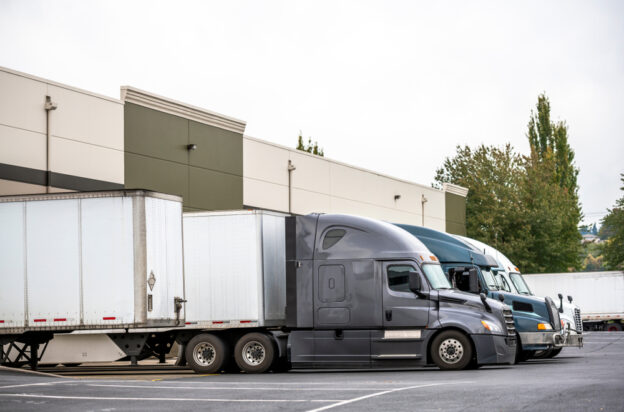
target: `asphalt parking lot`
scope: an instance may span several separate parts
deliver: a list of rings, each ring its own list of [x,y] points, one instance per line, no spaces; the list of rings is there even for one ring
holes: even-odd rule
[[[294,372],[257,375],[234,374],[208,375],[164,372],[160,374],[104,374],[85,377],[79,373],[69,373],[64,376],[52,376],[4,369],[0,370],[0,411],[40,410],[97,411],[132,410],[217,410],[258,411],[281,410],[312,411],[335,410],[379,411],[414,410],[485,410],[624,411],[624,333],[588,332],[583,349],[567,348],[555,359],[527,362],[516,366],[486,367],[474,371],[444,372],[431,367],[406,371]]]

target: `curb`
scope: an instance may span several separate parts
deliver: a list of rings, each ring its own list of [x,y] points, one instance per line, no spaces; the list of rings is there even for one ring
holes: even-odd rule
[[[55,374],[29,370],[18,368],[13,368],[2,366],[0,366],[0,373],[4,371],[11,372],[15,372],[19,373],[35,375],[40,376],[51,377],[68,379],[72,379],[74,378],[69,378],[66,376],[57,375]]]

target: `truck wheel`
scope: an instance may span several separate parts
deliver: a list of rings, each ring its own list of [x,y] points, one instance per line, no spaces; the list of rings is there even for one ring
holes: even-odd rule
[[[470,365],[472,358],[473,352],[471,344],[468,338],[463,334],[457,331],[451,330],[440,333],[435,337],[432,343],[430,355],[434,362],[440,369],[447,370],[459,370],[464,369]]]
[[[564,348],[553,348],[550,352],[549,354],[548,352],[547,358],[553,358],[557,356],[562,350]]]
[[[527,350],[517,349],[516,354],[515,362],[516,364],[522,362],[524,362],[533,357],[535,353],[535,351],[531,350]]]
[[[622,325],[619,323],[611,323],[605,325],[604,330],[610,332],[617,332],[622,331]]]
[[[196,373],[215,373],[220,371],[228,357],[228,349],[225,343],[217,336],[210,334],[201,334],[192,338],[186,346],[185,356],[188,364]]]
[[[264,334],[260,333],[248,333],[239,339],[235,346],[234,356],[236,363],[242,371],[249,373],[261,373],[267,371],[273,363],[275,356],[275,349],[272,340]]]

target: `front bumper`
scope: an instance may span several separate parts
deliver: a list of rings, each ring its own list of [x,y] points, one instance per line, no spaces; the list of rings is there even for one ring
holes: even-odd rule
[[[562,347],[575,347],[582,348],[583,346],[583,335],[575,331],[570,331],[566,334],[564,334],[563,341]]]
[[[523,349],[544,349],[543,346],[560,348],[561,347],[583,347],[583,339],[582,335],[568,329],[563,329],[560,331],[532,332],[520,332],[519,335]]]
[[[480,335],[472,335],[477,357],[477,362],[479,365],[494,364],[513,364],[515,359],[516,349],[516,340],[514,336],[508,336],[485,334]]]

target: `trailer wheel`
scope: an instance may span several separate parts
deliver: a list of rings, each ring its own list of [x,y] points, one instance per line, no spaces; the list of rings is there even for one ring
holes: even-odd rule
[[[440,333],[435,337],[432,343],[430,355],[434,362],[440,369],[447,370],[459,370],[464,369],[470,365],[473,356],[473,352],[471,344],[468,338],[460,332],[451,330]]]
[[[215,373],[220,371],[228,357],[228,349],[226,344],[217,336],[210,334],[201,334],[192,338],[186,346],[185,356],[188,364],[196,373]]]
[[[604,330],[610,332],[617,332],[622,331],[622,325],[619,323],[610,323],[605,325]]]
[[[272,366],[275,356],[275,349],[273,341],[267,336],[261,333],[248,333],[240,338],[236,344],[234,356],[236,363],[242,371],[249,373],[261,373],[266,371]]]

